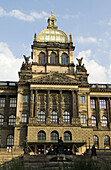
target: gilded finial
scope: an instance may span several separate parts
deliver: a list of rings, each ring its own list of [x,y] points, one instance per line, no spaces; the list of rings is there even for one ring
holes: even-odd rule
[[[70,32],[70,43],[72,43],[72,34]]]
[[[51,15],[53,15],[53,11],[51,11]]]
[[[36,33],[35,31],[34,37],[34,41],[37,41],[36,37]]]

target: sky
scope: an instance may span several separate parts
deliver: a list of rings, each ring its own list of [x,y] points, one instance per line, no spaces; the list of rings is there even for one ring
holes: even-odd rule
[[[0,81],[19,81],[18,74],[20,70],[21,65],[24,60],[23,55],[30,56],[31,54],[31,46],[33,42],[34,32],[36,31],[37,35],[44,29],[46,29],[47,25],[47,20],[51,13],[52,10],[57,20],[57,25],[59,29],[63,31],[69,36],[71,31],[74,47],[75,45],[74,57],[74,61],[75,65],[77,64],[76,57],[80,58],[83,57],[83,62],[89,74],[89,83],[111,83],[111,0],[64,0],[21,0],[17,1],[13,0],[0,0]]]

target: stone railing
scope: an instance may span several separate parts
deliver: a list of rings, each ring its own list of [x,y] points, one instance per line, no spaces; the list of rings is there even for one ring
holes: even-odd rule
[[[111,84],[90,84],[92,89],[111,89]]]
[[[6,81],[0,81],[0,86],[16,86],[16,82]]]

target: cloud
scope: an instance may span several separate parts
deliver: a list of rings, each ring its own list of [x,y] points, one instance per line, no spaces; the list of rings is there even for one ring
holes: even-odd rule
[[[20,20],[33,22],[34,21],[36,20],[34,19],[39,19],[48,17],[50,15],[46,12],[44,11],[40,12],[42,13],[32,12],[28,15],[24,13],[17,9],[14,9],[9,12],[5,11],[1,6],[0,9],[0,17],[6,16],[4,17],[8,16],[9,17],[13,17]]]
[[[80,12],[75,15],[66,14],[62,16],[63,19],[76,18],[76,19],[80,17]]]
[[[7,44],[8,43],[0,42],[0,81],[17,81],[18,79],[18,71],[19,71],[23,60],[15,57],[9,48]]]
[[[83,63],[84,63],[88,73],[89,73],[89,82],[92,83],[108,83],[109,78],[111,78],[111,64],[109,68],[105,68],[105,67],[99,64],[93,59],[91,59],[92,53],[90,49],[88,50],[79,52],[77,59],[78,58],[84,57],[83,58]],[[76,62],[77,64],[77,61]]]
[[[89,37],[85,38],[81,36],[79,37],[77,37],[77,42],[80,43],[97,43],[97,39],[94,37]]]

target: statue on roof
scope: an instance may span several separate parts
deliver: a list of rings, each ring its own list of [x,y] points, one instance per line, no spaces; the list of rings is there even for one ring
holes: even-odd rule
[[[79,66],[81,66],[83,58],[82,56],[81,59],[76,58],[78,62]]]
[[[29,59],[30,57],[31,56],[27,57],[24,55],[23,54],[25,61],[26,65],[30,64],[29,63]]]

